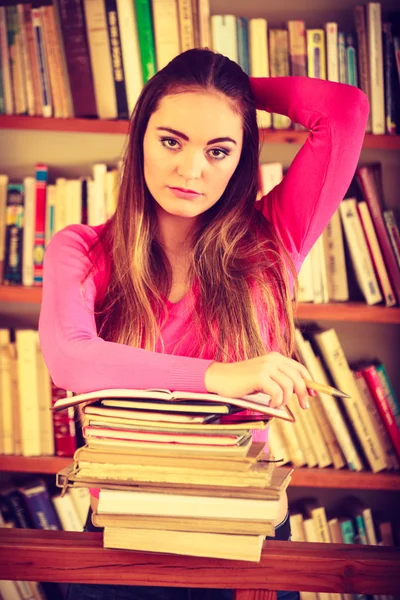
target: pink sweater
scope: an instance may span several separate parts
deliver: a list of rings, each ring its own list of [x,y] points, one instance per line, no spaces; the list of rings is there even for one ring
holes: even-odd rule
[[[178,355],[169,354],[168,349],[186,333],[186,322],[190,318],[192,291],[176,304],[167,301],[169,318],[161,333],[166,350],[161,354],[161,343],[154,352],[106,341],[98,337],[93,311],[96,299],[106,289],[108,268],[105,256],[102,268],[80,285],[90,266],[85,253],[103,226],[72,225],[56,233],[45,252],[43,296],[39,324],[41,347],[52,379],[59,387],[79,393],[105,388],[161,388],[206,393],[204,378],[206,370],[213,361],[185,356],[185,350],[191,342],[190,337],[182,344]],[[328,223],[347,190],[355,170],[362,145],[369,108],[367,97],[356,87],[304,77],[252,78],[251,83],[259,108],[289,116],[293,122],[300,123],[310,130],[306,141],[296,156],[282,182],[254,205],[274,226],[286,248],[290,253],[298,270],[307,254]]]

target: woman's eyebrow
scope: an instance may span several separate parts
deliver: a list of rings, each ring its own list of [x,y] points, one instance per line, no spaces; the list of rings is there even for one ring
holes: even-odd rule
[[[157,131],[162,130],[167,131],[181,138],[186,141],[189,141],[189,137],[185,134],[174,129],[166,127],[157,127],[156,129]],[[207,142],[207,145],[214,144],[212,143],[227,142],[225,141],[231,142],[237,145],[237,142],[233,139],[229,137],[218,137],[220,138],[215,138]]]

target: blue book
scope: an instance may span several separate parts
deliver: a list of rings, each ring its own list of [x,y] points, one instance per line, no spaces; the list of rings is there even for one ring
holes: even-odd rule
[[[19,488],[24,498],[26,506],[33,524],[34,528],[46,530],[62,530],[60,523],[51,500],[49,496],[47,488],[45,484],[42,480],[36,480]]]
[[[238,54],[238,60],[239,64],[243,70],[250,76],[249,51],[248,21],[248,19],[244,17],[237,17],[236,24],[237,22],[237,32]]]
[[[9,183],[7,192],[5,240],[4,281],[7,284],[22,285],[22,263],[23,241],[24,203],[24,188],[23,184]]]

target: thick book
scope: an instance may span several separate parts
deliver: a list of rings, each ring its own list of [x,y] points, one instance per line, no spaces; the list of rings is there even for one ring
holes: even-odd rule
[[[195,532],[224,533],[237,534],[275,536],[275,529],[272,521],[241,519],[221,519],[172,516],[168,517],[156,515],[149,516],[137,515],[107,515],[92,513],[92,523],[97,527],[121,527],[129,529],[145,529],[149,530],[149,535],[153,535],[150,530],[160,529],[165,530]]]
[[[220,415],[216,414],[215,405],[212,406],[213,413],[199,413],[189,411],[185,412],[178,412],[168,411],[164,410],[169,406],[168,403],[151,403],[152,410],[149,410],[149,402],[137,403],[130,402],[130,405],[128,409],[110,407],[93,404],[84,407],[83,411],[83,415],[89,419],[94,418],[120,419],[125,422],[128,421],[145,423],[149,425],[153,423],[160,427],[171,425],[171,426],[182,425],[184,424],[189,426],[199,424],[204,424],[214,420]],[[142,411],[131,407],[132,404],[141,404]],[[228,408],[221,404],[221,409],[224,413],[228,413]],[[203,405],[199,405],[199,409],[203,409]],[[196,410],[197,406],[194,404],[193,409]],[[189,408],[192,409],[192,404]]]
[[[210,393],[197,393],[177,391],[173,391],[162,389],[136,390],[131,389],[104,389],[77,395],[72,398],[68,397],[63,400],[58,400],[53,407],[55,411],[87,402],[95,402],[99,400],[103,400],[103,405],[111,399],[127,399],[131,398],[136,399],[161,400],[175,403],[179,405],[180,402],[188,400],[202,401],[206,404],[210,403],[211,407],[214,403],[221,404],[229,404],[239,408],[253,410],[270,417],[276,417],[288,421],[295,421],[294,417],[289,408],[285,407],[281,408],[275,408],[268,406],[270,399],[269,395],[261,393],[250,394],[239,398],[230,398],[219,395]]]
[[[150,551],[197,556],[235,560],[243,560],[255,562],[260,561],[264,535],[237,535],[212,533],[156,530],[152,531],[152,535],[145,529],[129,529],[113,527],[106,527],[104,531],[104,547],[111,548],[128,549],[142,551]]]

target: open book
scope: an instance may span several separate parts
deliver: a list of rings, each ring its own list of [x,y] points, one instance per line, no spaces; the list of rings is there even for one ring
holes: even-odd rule
[[[296,421],[293,415],[288,407],[275,408],[268,406],[270,399],[269,395],[262,393],[256,393],[244,396],[240,398],[230,398],[211,393],[197,393],[177,391],[172,391],[164,389],[151,389],[145,390],[123,389],[104,389],[77,395],[72,397],[67,397],[56,401],[52,409],[56,411],[60,410],[83,403],[93,403],[101,400],[103,405],[118,407],[123,401],[123,407],[127,409],[127,404],[126,400],[139,398],[150,402],[154,400],[162,401],[169,405],[174,402],[177,406],[181,403],[187,401],[194,401],[206,404],[227,404],[240,409],[257,413],[261,413],[271,418],[274,417],[283,419],[289,421]],[[246,420],[252,420],[247,412]]]

